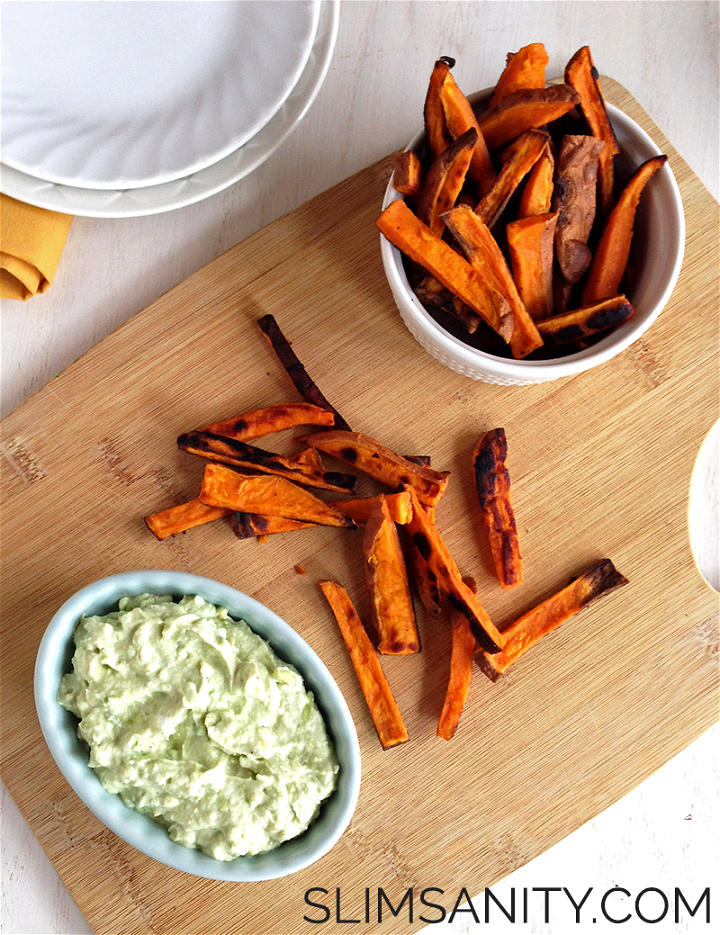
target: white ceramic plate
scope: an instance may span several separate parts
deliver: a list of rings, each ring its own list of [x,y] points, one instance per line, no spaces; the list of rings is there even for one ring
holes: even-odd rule
[[[178,179],[213,164],[253,137],[283,105],[305,68],[317,30],[320,0],[230,0],[226,2],[185,2],[73,0],[69,2],[15,2],[2,4],[2,77],[3,163],[40,179],[81,187],[112,189],[147,186]]]
[[[96,190],[48,182],[5,165],[0,165],[0,191],[13,198],[40,207],[74,215],[106,218],[145,216],[180,208],[199,201],[228,187],[249,174],[274,153],[304,116],[314,100],[326,76],[337,36],[339,17],[339,0],[320,0],[318,27],[305,69],[280,109],[247,143],[210,166],[177,180],[143,188]]]

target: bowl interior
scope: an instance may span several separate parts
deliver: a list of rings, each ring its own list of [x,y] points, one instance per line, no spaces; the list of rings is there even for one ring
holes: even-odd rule
[[[514,360],[488,353],[473,346],[444,328],[419,302],[409,284],[401,251],[381,237],[381,251],[388,280],[407,326],[418,340],[441,361],[471,376],[483,375],[519,377],[518,382],[531,382],[573,374],[594,366],[614,356],[634,341],[658,316],[669,299],[678,277],[683,258],[685,239],[685,222],[680,192],[670,166],[666,164],[655,175],[644,191],[636,213],[635,228],[626,277],[626,291],[636,310],[633,318],[613,330],[590,347],[567,356],[544,360]],[[607,107],[621,150],[615,161],[617,185],[621,188],[643,161],[660,154],[660,150],[646,132],[618,108],[608,103]],[[402,197],[392,186],[392,177],[386,190],[383,207]],[[414,149],[421,145],[425,134],[421,130],[406,148]],[[479,102],[488,91],[470,97],[471,102]]]
[[[50,622],[39,647],[35,670],[35,698],[37,712],[46,742],[61,771],[83,802],[116,834],[147,855],[169,866],[198,876],[220,880],[251,881],[270,879],[293,873],[316,861],[336,843],[350,821],[357,801],[360,779],[360,753],[354,722],[340,690],[324,664],[303,639],[276,614],[252,598],[228,586],[200,576],[170,571],[139,571],[119,574],[100,580],[78,592],[63,605]],[[88,764],[88,748],[77,736],[77,719],[56,701],[61,676],[71,670],[74,647],[72,638],[75,625],[82,614],[104,614],[116,609],[120,597],[144,592],[171,595],[198,594],[210,602],[227,607],[233,617],[240,617],[258,634],[269,642],[279,657],[299,669],[324,718],[340,764],[337,789],[323,805],[318,819],[301,835],[266,853],[224,862],[171,841],[164,829],[149,817],[126,807],[117,795],[108,794]]]

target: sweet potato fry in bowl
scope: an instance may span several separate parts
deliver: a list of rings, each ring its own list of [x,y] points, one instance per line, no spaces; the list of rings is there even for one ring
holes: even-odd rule
[[[543,336],[545,343],[549,348],[578,341],[600,332],[616,327],[631,318],[634,313],[633,307],[623,294],[604,301],[572,311],[554,315],[547,319],[537,322],[538,329]]]
[[[529,129],[542,127],[561,117],[579,103],[579,96],[575,90],[567,85],[554,85],[546,88],[526,90],[517,90],[487,109],[479,118],[479,125],[489,149],[493,150],[498,149],[516,138]]]
[[[517,53],[508,53],[506,66],[500,77],[489,102],[490,108],[513,93],[520,90],[541,89],[545,87],[545,70],[549,60],[547,52],[543,43],[537,42],[522,47]]]

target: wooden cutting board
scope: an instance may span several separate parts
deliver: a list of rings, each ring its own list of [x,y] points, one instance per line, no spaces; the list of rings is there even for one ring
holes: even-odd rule
[[[439,916],[416,901],[423,888],[441,888],[427,897],[451,909],[464,887],[472,897],[542,852],[627,793],[710,726],[717,717],[717,598],[696,572],[688,540],[686,512],[690,477],[698,447],[718,415],[718,225],[714,199],[624,89],[606,80],[606,95],[642,125],[670,158],[686,210],[688,242],[681,278],[666,310],[641,341],[596,371],[536,387],[502,387],[476,383],[445,368],[425,353],[402,326],[383,275],[375,222],[392,161],[388,157],[302,206],[208,264],[101,342],[3,421],[2,753],[3,780],[91,925],[97,933],[315,933],[325,913],[303,901],[311,886],[328,889],[329,930],[336,930],[336,887],[344,932],[366,931],[364,894],[369,891],[371,923],[377,924],[378,887],[396,907],[410,886],[416,892],[413,922],[405,906],[394,920],[384,909],[384,931],[413,932]],[[229,884],[194,878],[151,861],[106,830],[67,786],[44,745],[34,711],[32,681],[35,650],[52,614],[74,591],[102,575],[148,566],[182,569],[219,579],[262,600],[294,626],[324,660],[342,688],[357,723],[363,758],[363,784],[353,823],[336,847],[317,864],[289,878],[258,884]],[[262,314],[273,313],[316,382],[352,426],[405,453],[430,454],[436,467],[453,471],[449,490],[437,512],[438,525],[463,571],[476,575],[484,605],[500,627],[601,557],[609,557],[632,582],[579,615],[536,647],[496,686],[477,672],[458,732],[450,743],[434,737],[448,673],[449,622],[419,615],[424,650],[418,656],[382,659],[411,735],[408,744],[382,752],[334,622],[316,584],[323,577],[343,582],[366,618],[359,532],[313,529],[259,541],[238,541],[222,521],[158,543],[143,525],[143,516],[196,495],[203,464],[175,448],[176,435],[234,413],[298,397],[255,323]],[[519,589],[502,592],[492,571],[473,485],[470,452],[479,433],[502,424],[506,430],[527,582]]]

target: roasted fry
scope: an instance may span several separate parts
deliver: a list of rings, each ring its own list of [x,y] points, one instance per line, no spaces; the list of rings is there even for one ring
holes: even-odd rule
[[[467,305],[507,342],[513,333],[513,315],[506,297],[491,289],[463,257],[422,223],[404,202],[398,200],[390,204],[379,217],[376,224],[385,237],[396,247],[431,273],[434,277]]]
[[[337,506],[347,515],[351,517],[358,525],[365,525],[373,508],[378,500],[378,496],[367,497],[336,501]],[[379,496],[384,496],[392,521],[401,525],[408,523],[412,515],[412,501],[408,491],[401,491],[396,493]]]
[[[481,196],[491,187],[495,178],[495,170],[488,149],[471,105],[456,83],[449,70],[440,84],[440,96],[447,129],[451,137],[457,139],[472,128],[476,131],[477,136],[467,176],[474,181]]]
[[[532,90],[518,90],[487,109],[478,120],[481,131],[490,150],[498,149],[532,128],[543,127],[562,116],[579,103],[579,96],[573,88],[563,84]]]
[[[197,498],[159,512],[145,516],[144,520],[151,532],[160,540],[192,528],[229,515],[232,510],[224,508],[205,505]]]
[[[200,499],[203,503],[243,512],[283,516],[292,519],[325,525],[356,528],[356,524],[332,504],[324,502],[307,490],[282,477],[274,475],[244,475],[224,465],[211,462],[207,464],[203,477]]]
[[[404,535],[404,550],[412,579],[415,585],[419,597],[426,611],[433,617],[440,616],[446,595],[441,587],[436,574],[429,566],[427,561],[416,545],[412,536]],[[434,508],[427,508],[426,510],[431,522],[434,522]]]
[[[379,495],[375,500],[366,524],[363,537],[363,552],[365,560],[365,580],[370,598],[371,618],[378,636],[378,652],[382,654],[405,655],[419,652],[420,648],[417,626],[406,566],[396,526],[393,521],[384,495]]]
[[[492,234],[476,213],[466,206],[460,205],[443,215],[443,220],[467,256],[470,264],[477,274],[488,284],[503,293],[512,310],[514,325],[509,343],[513,357],[520,360],[542,345],[543,341],[523,303],[502,252]]]
[[[280,362],[305,401],[332,412],[335,418],[334,424],[336,428],[349,429],[348,425],[335,408],[329,403],[307,372],[279,327],[274,317],[269,314],[258,320],[258,326],[269,342]]]
[[[332,431],[310,435],[304,439],[307,444],[351,464],[356,468],[392,488],[397,489],[405,485],[411,486],[416,492],[421,502],[435,507],[447,487],[449,479],[449,472],[441,472],[409,461],[388,448],[378,441],[364,434],[340,431]]]
[[[423,180],[423,170],[421,161],[415,152],[408,150],[398,154],[395,158],[394,163],[393,186],[399,193],[407,197],[415,197],[421,192]]]
[[[435,64],[432,72],[424,105],[424,117],[425,133],[429,149],[433,159],[437,158],[450,144],[452,139],[447,126],[440,93],[443,81],[455,64],[455,59],[448,56],[442,56]]]
[[[546,318],[553,314],[553,279],[554,237],[558,214],[556,213],[521,218],[506,225],[507,242],[513,277],[521,299],[531,318],[536,321]]]
[[[609,118],[598,80],[598,74],[593,62],[589,46],[584,46],[575,53],[568,63],[565,70],[565,82],[576,90],[580,98],[579,104],[593,136],[605,143],[600,153],[598,176],[600,200],[603,216],[607,217],[612,209],[614,196],[614,172],[613,159],[620,151],[613,128]]]
[[[617,295],[628,261],[633,234],[635,216],[641,195],[648,181],[667,162],[667,156],[661,155],[652,158],[643,163],[634,174],[619,197],[611,213],[595,251],[582,297],[583,305],[590,305]]]
[[[553,316],[537,323],[538,330],[542,333],[546,346],[553,347],[577,341],[602,331],[614,328],[630,318],[634,312],[633,307],[624,295],[619,295],[595,304]]]
[[[444,152],[434,160],[427,173],[417,206],[416,216],[432,230],[435,235],[441,237],[445,227],[439,215],[454,206],[463,186],[478,135],[474,128],[470,128],[466,133],[454,140]]]
[[[336,619],[356,673],[379,739],[384,750],[408,741],[408,734],[399,709],[383,671],[375,650],[345,588],[333,581],[323,580],[319,584]]]
[[[487,432],[478,439],[473,450],[473,465],[476,488],[498,578],[503,588],[515,587],[523,582],[523,571],[516,523],[510,496],[510,478],[507,466],[507,442],[504,428],[498,428]]]
[[[476,207],[476,213],[488,227],[492,227],[503,212],[510,198],[544,151],[549,140],[549,134],[545,130],[531,129],[522,134],[508,146],[504,153],[503,165],[495,181]]]
[[[303,461],[284,457],[227,437],[199,431],[182,434],[176,441],[180,449],[209,460],[271,474],[276,474],[302,485],[335,491],[353,492],[357,491],[358,479],[355,475],[319,470],[313,465],[309,465]]]
[[[506,66],[499,79],[488,106],[491,107],[515,92],[521,90],[541,89],[545,87],[545,70],[549,60],[547,52],[543,43],[536,42],[523,47],[516,53],[508,53]]]
[[[472,680],[473,660],[477,646],[475,638],[469,626],[467,618],[457,610],[451,608],[452,644],[449,681],[437,728],[437,736],[449,741],[454,735],[467,699]],[[467,576],[463,581],[476,594],[477,588],[475,580]]]
[[[523,190],[518,211],[518,218],[522,218],[550,213],[552,205],[554,186],[554,156],[549,142],[528,175]]]
[[[240,441],[246,442],[299,425],[333,426],[335,414],[324,408],[303,402],[301,403],[282,403],[244,413],[235,417],[204,426],[198,431],[222,436]]]
[[[413,516],[406,528],[415,545],[437,579],[439,585],[447,595],[451,606],[466,616],[472,631],[478,643],[489,653],[496,653],[503,644],[503,637],[492,622],[477,597],[464,582],[457,566],[434,523],[428,516],[421,504],[414,489],[409,487],[413,500]]]
[[[595,218],[598,159],[604,143],[590,136],[566,135],[562,141],[559,154],[552,210],[558,213],[555,238],[556,255],[565,283],[573,284],[579,280],[588,268],[591,260],[591,253],[587,243]]]
[[[317,528],[320,524],[295,520],[283,516],[269,515],[237,511],[231,511],[231,523],[233,531],[238,539],[263,538],[269,535],[289,532],[307,528]]]
[[[482,650],[477,653],[476,660],[483,672],[493,681],[497,681],[522,655],[542,638],[596,599],[620,586],[627,584],[629,580],[617,571],[610,559],[603,559],[572,581],[569,585],[517,619],[503,631],[505,643],[500,653],[490,656]]]

